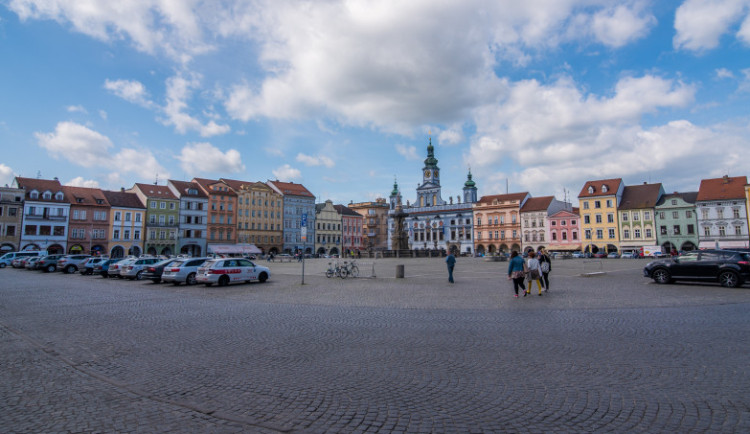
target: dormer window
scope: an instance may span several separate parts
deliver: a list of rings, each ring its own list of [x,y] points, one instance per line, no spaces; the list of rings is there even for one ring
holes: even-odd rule
[[[594,188],[593,186],[589,186],[588,191],[589,194],[593,194],[594,192]]]
[[[104,203],[103,199],[96,199],[96,203],[100,205],[104,204]]]
[[[84,203],[84,199],[82,198],[76,198],[76,202],[79,203]]]
[[[35,190],[34,190],[29,193],[29,197],[32,199],[38,199],[39,195],[39,192]]]
[[[608,191],[608,187],[607,185],[603,185],[602,188],[602,192],[605,193]]]
[[[45,191],[43,194],[43,199],[48,200],[52,198],[52,195],[50,191]]]
[[[55,198],[56,200],[60,200],[60,201],[64,199],[64,196],[62,192],[58,192],[57,194],[56,192]]]

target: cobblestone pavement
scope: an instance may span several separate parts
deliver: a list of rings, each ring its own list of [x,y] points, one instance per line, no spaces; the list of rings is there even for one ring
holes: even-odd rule
[[[696,284],[657,285],[640,276],[645,260],[554,261],[550,293],[514,299],[506,273],[507,263],[489,263],[476,258],[458,258],[454,285],[449,285],[443,258],[360,260],[360,267],[377,278],[325,279],[326,260],[307,260],[304,286],[299,263],[270,264],[273,275],[269,283],[205,288],[8,269],[0,270],[0,426],[4,432],[411,432],[690,432],[750,432],[750,287],[732,289]],[[406,279],[395,279],[396,264],[405,264]],[[585,278],[580,273],[601,270],[607,275]]]

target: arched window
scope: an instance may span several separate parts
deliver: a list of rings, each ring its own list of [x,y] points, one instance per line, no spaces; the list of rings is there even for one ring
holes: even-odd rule
[[[39,192],[35,190],[33,190],[29,193],[29,197],[32,199],[38,199],[39,195]]]
[[[43,199],[48,200],[52,198],[52,193],[49,191],[45,191],[43,194]]]

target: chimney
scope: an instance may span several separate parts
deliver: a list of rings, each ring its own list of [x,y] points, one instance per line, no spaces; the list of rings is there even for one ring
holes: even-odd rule
[[[728,175],[724,175],[723,179],[723,183],[726,184],[730,183],[729,182],[729,178]]]

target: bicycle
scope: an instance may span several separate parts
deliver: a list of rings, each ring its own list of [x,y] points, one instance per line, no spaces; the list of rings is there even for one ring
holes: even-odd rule
[[[359,269],[354,260],[353,259],[350,263],[344,262],[344,267],[343,267],[347,274],[353,277],[357,278],[359,275]]]
[[[343,274],[344,274],[342,277],[342,268],[337,262],[334,266],[334,264],[330,262],[328,263],[329,267],[326,271],[326,277],[329,278],[336,276],[343,278],[345,278],[346,273],[344,271]]]

